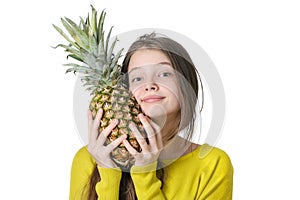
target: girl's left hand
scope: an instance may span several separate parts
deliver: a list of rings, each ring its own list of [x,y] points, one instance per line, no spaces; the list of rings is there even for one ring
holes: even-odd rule
[[[141,134],[133,122],[129,126],[129,127],[132,131],[142,150],[141,152],[137,152],[130,144],[126,139],[122,142],[129,152],[135,159],[135,166],[144,166],[149,164],[155,162],[158,158],[163,146],[161,134],[159,126],[152,121],[146,118],[143,114],[139,114],[138,116],[147,134],[149,145],[146,141],[146,140]]]

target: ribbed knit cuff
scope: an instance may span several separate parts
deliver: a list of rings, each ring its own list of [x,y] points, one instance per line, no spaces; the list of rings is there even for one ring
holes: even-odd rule
[[[102,197],[99,199],[110,199],[108,200],[114,199],[118,199],[119,195],[119,192],[120,182],[122,175],[122,170],[121,172],[120,168],[105,168],[97,166],[101,179],[96,185],[96,190],[98,197]]]

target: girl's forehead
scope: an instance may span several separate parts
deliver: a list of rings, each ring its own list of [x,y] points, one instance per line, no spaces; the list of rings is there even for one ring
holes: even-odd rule
[[[161,62],[160,63],[154,64],[145,65],[139,66],[134,67],[129,70],[128,73],[130,75],[134,74],[135,75],[140,75],[144,74],[152,75],[160,72],[171,72],[176,73],[174,69],[169,63]]]
[[[133,53],[133,54],[130,59],[129,65],[128,67],[128,71],[130,71],[134,68],[148,65],[152,65],[163,64],[172,66],[171,63],[170,59],[160,50],[152,49],[140,49]]]

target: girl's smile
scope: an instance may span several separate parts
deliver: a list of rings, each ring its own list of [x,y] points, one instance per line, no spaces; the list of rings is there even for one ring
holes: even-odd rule
[[[141,102],[149,103],[153,103],[158,102],[164,99],[165,97],[157,95],[151,95],[147,96],[141,99]]]

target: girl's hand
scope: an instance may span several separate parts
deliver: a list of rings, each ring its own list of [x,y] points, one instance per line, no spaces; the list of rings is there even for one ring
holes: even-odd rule
[[[135,159],[135,166],[144,166],[156,161],[158,158],[163,146],[162,141],[162,139],[159,126],[145,117],[143,114],[139,114],[139,118],[142,123],[145,130],[148,138],[149,144],[147,144],[146,140],[141,134],[133,122],[129,126],[129,127],[132,131],[142,150],[141,152],[137,152],[130,144],[127,140],[123,140],[123,143],[126,148],[129,152]]]
[[[125,140],[127,135],[123,135],[117,139],[106,146],[104,145],[106,140],[108,136],[111,132],[117,125],[118,124],[118,120],[112,120],[107,128],[105,128],[99,135],[98,133],[100,122],[103,114],[103,110],[99,109],[96,115],[94,121],[92,118],[92,114],[90,110],[88,112],[88,133],[89,139],[88,150],[89,152],[95,160],[98,166],[104,167],[107,168],[114,168],[118,166],[111,160],[110,155],[111,151],[115,148],[124,140]]]

